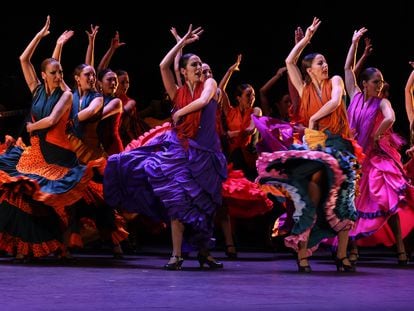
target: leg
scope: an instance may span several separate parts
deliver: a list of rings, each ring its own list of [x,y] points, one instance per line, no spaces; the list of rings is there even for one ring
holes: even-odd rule
[[[351,264],[351,263],[347,256],[347,249],[349,238],[349,230],[343,230],[339,232],[338,233],[338,245],[336,263],[338,273],[339,272],[355,272],[355,266]]]
[[[349,239],[349,262],[350,260],[351,264],[355,264],[359,257],[359,254],[357,245],[356,240],[352,239]]]
[[[169,261],[164,267],[164,269],[169,270],[180,270],[182,264],[184,260],[181,256],[182,243],[183,239],[184,226],[179,220],[175,219],[171,220],[171,225],[172,243],[173,247],[172,256],[171,256]]]
[[[307,251],[307,247],[308,241],[300,241],[298,247],[299,247],[297,257],[298,255],[297,263],[298,267],[298,271],[301,272],[310,273],[312,270],[309,264],[308,260]]]
[[[388,223],[394,235],[396,242],[397,253],[398,259],[398,264],[401,265],[405,265],[408,263],[408,259],[402,237],[400,222],[399,214],[398,213],[393,215],[389,218]]]
[[[217,213],[217,217],[220,223],[222,230],[225,242],[225,253],[228,258],[232,258],[233,259],[237,258],[237,254],[234,243],[231,222],[227,207],[226,209],[224,206],[219,209]]]
[[[322,171],[318,171],[313,174],[309,182],[308,187],[308,194],[314,206],[316,207],[319,205],[321,197],[321,192],[320,185],[322,178]],[[308,261],[307,249],[308,241],[300,241],[298,247],[298,268],[299,272],[311,272],[311,268]]]
[[[171,224],[172,240],[173,249],[172,256],[176,256],[181,257],[181,252],[183,237],[184,230],[184,226],[179,220],[175,219],[171,220]]]

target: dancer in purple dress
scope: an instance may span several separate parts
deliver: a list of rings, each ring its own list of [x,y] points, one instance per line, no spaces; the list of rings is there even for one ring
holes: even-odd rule
[[[221,150],[219,138],[216,131],[216,116],[217,102],[215,98],[217,87],[216,81],[211,78],[201,83],[201,59],[193,54],[184,54],[180,60],[180,71],[185,80],[184,86],[178,88],[175,83],[174,75],[170,68],[177,52],[186,45],[199,39],[190,25],[188,32],[167,54],[159,65],[165,89],[174,102],[173,127],[144,146],[118,154],[109,157],[104,178],[104,191],[105,199],[111,206],[119,206],[126,210],[141,213],[156,219],[165,219],[171,221],[173,251],[170,261],[163,267],[168,270],[180,270],[183,262],[181,251],[183,239],[199,249],[198,260],[202,268],[205,264],[212,268],[223,268],[222,263],[217,262],[209,253],[213,232],[213,226],[216,209],[222,204],[222,182],[226,177],[226,160]]]

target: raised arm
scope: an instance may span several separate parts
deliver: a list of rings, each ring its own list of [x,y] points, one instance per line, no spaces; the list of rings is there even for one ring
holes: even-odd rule
[[[348,94],[351,100],[357,92],[360,92],[360,88],[358,87],[354,70],[355,66],[355,62],[357,49],[360,38],[362,37],[367,30],[365,26],[357,31],[354,31],[350,48],[349,48],[344,67],[345,77],[345,86]]]
[[[241,62],[242,58],[242,54],[239,54],[235,63],[229,67],[225,74],[221,80],[219,84],[219,88],[224,92],[226,92],[226,88],[229,81],[231,77],[235,71],[240,71],[239,66]]]
[[[180,49],[175,56],[174,61],[174,73],[177,85],[180,87],[182,86],[181,73],[180,75],[179,65],[179,61],[182,55],[182,49]],[[176,40],[177,44],[181,38],[178,34],[175,27],[171,27],[170,31]]]
[[[366,37],[364,40],[365,46],[364,51],[362,55],[358,60],[354,68],[354,73],[356,77],[358,77],[368,57],[372,53],[373,49],[370,38]]]
[[[120,41],[119,31],[115,31],[115,36],[111,39],[111,43],[110,46],[107,51],[102,58],[97,68],[97,72],[98,72],[109,67],[110,60],[111,60],[116,50],[120,47],[126,44],[127,43],[121,42]]]
[[[176,55],[174,59],[174,72],[177,85],[180,87],[182,86],[182,81],[180,72],[179,67],[179,61],[182,55],[182,49],[180,49]],[[175,27],[171,27],[170,31],[176,40],[177,43],[181,38],[178,34]],[[202,27],[199,27],[195,29],[194,30],[194,34],[198,36],[199,36],[203,33],[204,29],[203,31]]]
[[[41,39],[46,36],[50,33],[49,29],[50,23],[50,16],[47,16],[45,24],[42,29],[38,32],[26,48],[19,58],[25,80],[31,92],[33,92],[40,83],[41,83],[36,74],[36,72],[31,62],[31,58],[33,54]]]
[[[65,30],[59,37],[57,41],[53,52],[52,57],[60,62],[61,62],[61,55],[63,47],[64,44],[74,35],[74,31],[70,30]]]
[[[282,67],[277,70],[275,75],[270,79],[259,89],[260,98],[261,105],[264,115],[269,116],[271,111],[270,105],[270,101],[268,96],[269,92],[274,86],[276,83],[282,76],[286,71],[286,67]]]
[[[414,117],[414,65],[414,61],[411,61],[410,64],[413,68],[413,69],[407,81],[405,88],[405,104],[407,116],[410,124],[410,129],[413,125]]]
[[[177,91],[177,86],[175,80],[174,75],[171,71],[170,68],[174,60],[175,55],[185,46],[199,39],[199,36],[197,35],[197,31],[192,29],[192,25],[190,25],[187,32],[166,55],[163,59],[160,64],[160,69],[161,75],[165,89],[171,99],[174,99],[175,95]]]
[[[50,115],[35,122],[26,122],[26,128],[29,133],[39,130],[49,128],[57,124],[64,114],[66,112],[72,107],[72,93],[69,91],[65,91],[60,98],[54,107]]]
[[[309,129],[315,129],[315,125],[319,119],[321,119],[331,113],[341,105],[344,94],[344,84],[342,78],[339,76],[333,76],[331,80],[332,80],[332,84],[331,99],[324,104],[315,114],[313,114],[309,120]]]
[[[173,122],[176,123],[178,122],[180,118],[190,113],[201,109],[209,103],[210,101],[215,95],[217,91],[217,85],[216,81],[212,78],[208,78],[204,83],[204,87],[202,92],[199,98],[193,101],[189,104],[182,108],[176,111],[172,117]]]
[[[293,48],[289,54],[285,61],[289,77],[292,83],[298,91],[300,97],[302,96],[303,88],[303,78],[299,68],[297,65],[297,61],[306,45],[309,44],[311,39],[318,28],[321,22],[318,18],[314,17],[312,24],[308,27],[304,36]]]
[[[85,31],[88,37],[88,45],[86,54],[85,59],[85,64],[87,64],[93,67],[94,67],[94,53],[95,39],[99,29],[99,26],[95,26],[91,25],[91,32]]]

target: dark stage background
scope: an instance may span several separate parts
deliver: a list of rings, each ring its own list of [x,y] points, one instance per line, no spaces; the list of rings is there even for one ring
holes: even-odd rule
[[[194,52],[211,65],[218,81],[230,65],[235,62],[237,54],[242,53],[243,57],[239,73],[235,73],[229,85],[229,91],[240,82],[251,83],[255,88],[259,104],[258,90],[275,72],[278,67],[284,66],[284,60],[294,43],[294,29],[300,25],[305,31],[315,15],[323,20],[310,45],[304,52],[320,52],[328,58],[330,75],[337,74],[343,76],[343,65],[353,32],[363,26],[368,28],[368,35],[372,40],[374,50],[366,65],[379,67],[391,86],[391,101],[397,114],[396,131],[405,136],[409,132],[405,113],[403,93],[405,82],[411,70],[408,61],[414,60],[413,25],[414,1],[387,1],[381,6],[375,1],[288,1],[282,4],[290,9],[274,8],[282,5],[280,1],[267,0],[267,5],[255,0],[249,5],[227,3],[235,9],[223,9],[224,2],[176,2],[176,6],[163,4],[136,2],[132,7],[121,2],[99,9],[108,13],[97,12],[95,7],[86,8],[85,4],[63,3],[67,10],[55,9],[56,4],[40,4],[35,8],[21,8],[7,12],[3,10],[0,22],[0,36],[2,40],[2,68],[0,72],[0,104],[3,110],[28,109],[30,102],[30,95],[21,72],[18,57],[33,37],[43,26],[47,15],[51,15],[51,34],[42,40],[32,60],[37,70],[43,58],[51,56],[56,39],[66,29],[75,30],[75,36],[63,47],[62,62],[67,82],[71,83],[71,74],[75,66],[83,62],[87,44],[86,30],[90,30],[90,24],[99,25],[100,29],[96,39],[95,60],[96,66],[106,50],[115,31],[119,30],[121,41],[128,43],[119,49],[113,59],[110,67],[114,69],[122,68],[129,71],[131,80],[130,94],[144,107],[152,100],[160,98],[163,91],[158,65],[165,54],[175,42],[168,29],[174,25],[182,35],[190,23],[205,29],[199,42],[187,47],[186,51]],[[0,119],[0,134],[7,132],[14,133],[19,126],[20,119],[16,118],[10,126],[4,119]],[[362,41],[358,56],[362,53]]]

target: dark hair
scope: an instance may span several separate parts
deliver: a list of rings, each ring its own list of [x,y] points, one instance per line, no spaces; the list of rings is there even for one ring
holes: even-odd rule
[[[56,63],[60,64],[60,63],[57,59],[53,58],[46,58],[46,59],[42,61],[40,68],[41,68],[41,72],[45,72],[46,71],[46,67],[50,64],[52,63]]]
[[[319,53],[311,53],[304,56],[301,63],[301,70],[306,84],[308,84],[311,82],[311,78],[308,73],[307,70],[307,69],[311,67],[313,61],[317,55],[323,55]]]
[[[100,70],[97,75],[97,77],[98,81],[102,81],[102,80],[106,74],[110,72],[114,72],[116,74],[114,71],[109,68],[105,68],[105,69]]]
[[[119,70],[115,70],[115,73],[117,74],[118,78],[119,76],[128,75],[128,72],[124,70],[118,69]]]
[[[374,67],[367,67],[360,73],[359,78],[359,82],[361,86],[363,81],[367,81],[371,79],[371,78],[375,73],[380,72],[379,69],[378,69]]]
[[[185,53],[187,54],[183,54],[180,58],[179,62],[179,66],[180,70],[181,68],[185,68],[189,60],[192,56],[195,56],[195,54],[191,53]]]

